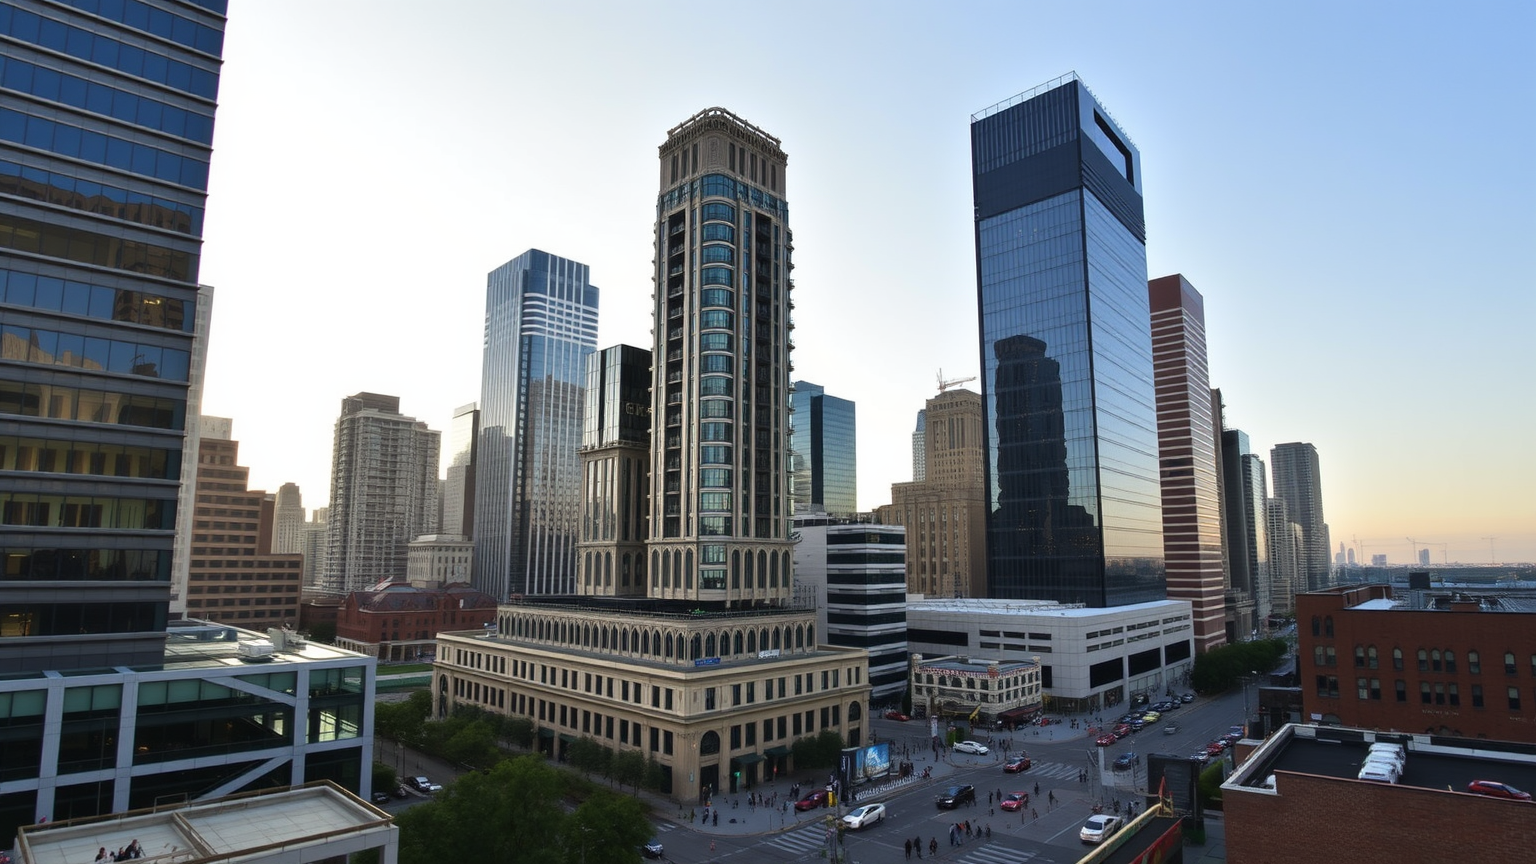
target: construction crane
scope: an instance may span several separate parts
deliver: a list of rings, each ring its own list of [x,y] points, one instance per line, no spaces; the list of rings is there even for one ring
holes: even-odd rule
[[[939,392],[943,392],[952,387],[965,383],[977,380],[976,376],[951,379],[945,379],[941,368],[937,374]]]

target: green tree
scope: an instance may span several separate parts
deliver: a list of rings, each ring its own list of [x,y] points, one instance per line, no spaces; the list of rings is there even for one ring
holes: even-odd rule
[[[464,725],[444,745],[443,755],[454,762],[478,768],[488,768],[500,761],[502,757],[491,725],[483,721],[476,721]]]
[[[561,772],[534,755],[499,762],[488,774],[472,773],[462,777],[432,800],[409,809],[399,815],[401,864],[438,864],[445,861],[516,861],[520,864],[562,864],[566,860],[561,830],[566,815],[561,805],[563,784]]]
[[[569,744],[566,754],[567,762],[587,774],[596,773],[605,773],[609,766],[610,752],[593,738],[584,736]]]
[[[647,767],[647,762],[645,757],[640,751],[627,749],[617,752],[611,761],[609,771],[611,777],[621,785],[627,785],[637,792],[640,785],[645,782]]]
[[[394,789],[398,783],[397,773],[393,766],[375,760],[372,764],[371,790],[388,792]]]
[[[529,719],[524,717],[508,716],[501,719],[499,733],[500,737],[518,747],[526,749],[531,747],[534,733],[534,723]]]
[[[648,841],[653,832],[645,806],[634,798],[599,789],[566,818],[561,830],[565,864],[632,864],[636,861],[638,848]]]

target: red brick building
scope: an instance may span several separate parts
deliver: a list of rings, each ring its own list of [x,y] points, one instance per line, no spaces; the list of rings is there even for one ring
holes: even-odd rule
[[[497,605],[494,598],[463,583],[450,583],[439,589],[422,589],[403,582],[387,582],[368,592],[353,592],[346,597],[338,609],[335,645],[387,661],[400,661],[420,659],[434,654],[437,634],[441,632],[473,630],[495,620]]]
[[[1531,599],[1497,591],[1411,590],[1395,596],[1389,584],[1338,588],[1297,595],[1298,659],[1305,717],[1314,722],[1363,728],[1530,742],[1536,741],[1536,615],[1529,611]]]

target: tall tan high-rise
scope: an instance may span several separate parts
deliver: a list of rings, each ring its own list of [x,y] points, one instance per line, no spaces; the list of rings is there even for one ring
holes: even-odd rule
[[[1163,534],[1168,598],[1191,602],[1196,652],[1201,653],[1226,643],[1222,527],[1216,438],[1217,425],[1209,382],[1202,295],[1180,274],[1149,280],[1153,368],[1158,432]]]
[[[966,390],[950,390],[927,401],[924,413],[924,479],[892,484],[892,503],[878,509],[880,522],[906,526],[908,592],[935,596],[986,597],[984,436],[982,428],[982,402],[980,394]]]
[[[300,488],[295,483],[289,482],[282,485],[276,494],[274,513],[274,527],[271,552],[275,554],[299,554],[303,553],[305,515]]]

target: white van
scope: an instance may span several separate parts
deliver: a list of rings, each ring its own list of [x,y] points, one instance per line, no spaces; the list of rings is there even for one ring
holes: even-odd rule
[[[1389,760],[1373,761],[1367,760],[1357,775],[1357,779],[1396,784],[1400,775],[1393,764]]]
[[[1367,760],[1378,760],[1383,759],[1390,760],[1396,767],[1399,774],[1405,773],[1406,767],[1406,759],[1405,752],[1401,745],[1385,743],[1377,743],[1371,745],[1368,751]]]

